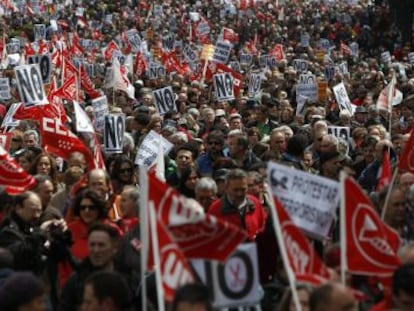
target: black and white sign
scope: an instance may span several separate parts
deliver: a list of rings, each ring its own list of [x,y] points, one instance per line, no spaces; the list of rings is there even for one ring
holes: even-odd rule
[[[231,100],[235,99],[234,93],[233,82],[233,78],[231,74],[229,73],[219,73],[221,74],[217,74],[213,75],[213,79],[214,87],[216,95],[218,101],[224,101]]]
[[[175,96],[171,86],[169,86],[164,88],[158,89],[153,91],[154,102],[160,115],[164,115],[166,113],[170,111],[177,111],[177,107],[175,101]]]
[[[352,42],[349,46],[349,47],[351,50],[351,55],[356,58],[360,57],[359,56],[359,46],[357,42]]]
[[[41,72],[38,64],[33,64],[31,65],[23,65],[15,67],[16,78],[19,92],[21,100],[26,107],[36,105],[43,105],[48,103],[48,101],[44,89],[43,85]]]
[[[328,134],[330,134],[336,137],[344,139],[348,144],[348,147],[347,152],[348,154],[350,139],[350,129],[349,127],[335,126],[328,126]]]
[[[155,63],[151,63],[149,69],[147,70],[149,79],[156,79],[167,76],[166,75],[166,71],[165,67],[159,64]]]
[[[296,94],[297,100],[298,102],[298,97],[301,96],[311,101],[317,101],[318,99],[318,91],[317,86],[316,79],[315,75],[311,74],[301,74],[299,77],[299,81],[296,88]]]
[[[102,132],[104,129],[105,119],[105,115],[109,114],[109,109],[108,105],[107,98],[106,96],[101,96],[91,101],[93,109],[94,117],[94,126],[96,130]]]
[[[408,59],[410,64],[413,65],[414,65],[414,52],[410,52],[409,54],[408,52]]]
[[[389,51],[384,51],[386,52],[381,53],[381,60],[383,64],[386,64],[391,63],[391,55]]]
[[[240,65],[243,66],[250,66],[252,62],[253,57],[252,56],[251,54],[246,53],[242,53],[240,56]]]
[[[328,52],[330,47],[330,42],[329,40],[325,38],[321,38],[319,41],[319,46],[323,51]]]
[[[343,75],[345,75],[349,73],[348,68],[348,64],[345,60],[345,62],[343,62],[337,66],[338,70],[338,72],[342,74]]]
[[[44,24],[34,24],[34,37],[35,41],[45,40],[46,38],[46,25]]]
[[[310,36],[309,33],[303,33],[301,36],[300,41],[300,45],[303,47],[309,47]]]
[[[212,289],[213,308],[218,309],[242,306],[250,306],[259,304],[261,297],[261,292],[259,282],[259,273],[257,259],[257,248],[255,243],[242,243],[233,254],[223,265],[213,261],[196,260],[192,260],[191,263],[196,273],[201,280],[207,287]]]
[[[186,45],[185,45],[182,52],[184,56],[184,57],[188,63],[192,63],[198,61],[197,52],[193,50],[189,44]]]
[[[20,53],[20,42],[11,42],[6,44],[6,48],[7,54],[16,54]]]
[[[143,165],[148,168],[154,163],[158,154],[160,150],[159,146],[161,145],[164,155],[168,154],[171,150],[173,148],[173,144],[166,139],[162,136],[155,132],[156,131],[151,130],[145,137],[142,142],[138,149],[135,160],[135,164],[139,166]]]
[[[215,48],[213,57],[213,61],[215,61],[219,63],[226,64],[230,55],[233,45],[231,43],[224,41],[220,41],[222,40],[218,41],[217,42]]]
[[[52,67],[51,58],[50,54],[44,54],[40,55],[36,55],[28,56],[27,60],[28,64],[39,64],[40,72],[41,72],[42,80],[44,84],[48,84],[50,82],[51,76]]]
[[[259,93],[260,92],[261,82],[261,74],[251,73],[249,78],[248,93],[251,95],[255,95]]]
[[[341,110],[347,110],[351,115],[352,116],[354,112],[355,108],[353,104],[351,102],[347,93],[347,91],[342,81],[341,83],[340,83],[333,87],[333,91],[337,102]]]
[[[123,149],[123,144],[125,129],[125,114],[110,114],[105,116],[104,125],[104,143],[105,151],[109,153],[122,153]]]
[[[336,70],[335,66],[331,65],[327,65],[326,67],[325,65],[324,76],[325,74],[325,79],[328,81],[332,80],[334,78]]]
[[[209,34],[210,32],[210,27],[208,23],[203,21],[199,23],[198,24],[196,29],[197,35],[201,36],[205,36]]]
[[[7,100],[11,98],[10,90],[9,79],[7,78],[0,78],[0,99],[3,100]]]
[[[240,72],[241,70],[240,63],[237,61],[232,61],[230,62],[229,62],[228,66],[233,70],[237,72]]]
[[[13,103],[9,108],[4,118],[2,123],[1,128],[9,127],[13,127],[18,126],[20,121],[18,120],[14,120],[13,117],[15,113],[19,108],[21,104],[22,103]]]
[[[169,34],[169,35],[163,37],[162,39],[162,43],[163,49],[169,51],[173,50],[174,46],[174,36],[173,34]]]
[[[299,73],[304,72],[306,72],[308,69],[308,62],[307,60],[299,59],[294,59],[292,63],[294,70]]]
[[[297,226],[315,238],[324,239],[329,235],[332,222],[334,219],[336,209],[339,203],[340,195],[338,182],[327,178],[297,170],[293,170],[289,167],[275,163],[268,163],[268,183],[273,194],[278,197],[296,225]]]
[[[126,35],[129,42],[131,46],[132,51],[135,53],[138,53],[136,52],[140,51],[141,39],[137,30],[135,29],[131,29],[127,31],[126,30]]]

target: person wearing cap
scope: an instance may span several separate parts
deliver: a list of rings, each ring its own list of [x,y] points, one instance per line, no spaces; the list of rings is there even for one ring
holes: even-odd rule
[[[359,107],[356,107],[351,123],[353,127],[364,127],[365,123],[366,123],[368,115],[368,113],[365,107],[361,106],[357,106]]]

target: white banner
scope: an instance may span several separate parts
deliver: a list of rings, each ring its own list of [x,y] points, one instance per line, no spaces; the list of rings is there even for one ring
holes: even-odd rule
[[[204,284],[213,291],[213,307],[217,309],[242,306],[251,306],[260,304],[262,296],[262,290],[259,283],[259,274],[257,258],[257,248],[255,243],[245,243],[240,245],[232,256],[223,264],[214,261],[192,260],[191,264],[199,277]]]
[[[157,109],[160,115],[164,115],[166,113],[170,111],[177,111],[177,107],[175,101],[175,96],[173,90],[171,86],[170,86],[162,88],[153,91],[154,102]]]
[[[139,166],[143,165],[148,168],[154,163],[159,152],[159,148],[160,140],[163,149],[164,155],[169,153],[172,148],[173,148],[173,144],[163,137],[154,131],[152,129],[145,137],[142,142],[137,152],[135,160],[135,164]]]
[[[3,100],[7,100],[11,98],[10,90],[9,79],[7,78],[0,78],[0,99]]]
[[[19,92],[21,100],[26,107],[37,105],[43,105],[48,103],[48,101],[44,90],[42,78],[39,66],[38,64],[33,64],[31,65],[23,65],[15,67],[16,78]]]
[[[110,114],[105,116],[104,125],[104,144],[105,152],[110,153],[123,153],[123,144],[125,129],[125,114]]]
[[[268,183],[271,188],[272,193],[279,198],[290,215],[295,224],[314,238],[323,239],[328,237],[336,209],[339,203],[339,186],[338,182],[316,175],[293,169],[287,166],[274,163],[268,163]]]

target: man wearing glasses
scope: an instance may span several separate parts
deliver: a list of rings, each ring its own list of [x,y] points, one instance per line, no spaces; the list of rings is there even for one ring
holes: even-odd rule
[[[220,158],[226,157],[223,152],[224,142],[224,135],[219,131],[213,131],[207,136],[206,143],[206,152],[197,158],[197,162],[201,175],[204,176],[211,177],[213,173],[213,163]]]

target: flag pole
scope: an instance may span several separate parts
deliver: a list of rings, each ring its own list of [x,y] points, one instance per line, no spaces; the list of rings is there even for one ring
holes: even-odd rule
[[[347,252],[346,247],[346,224],[345,219],[346,215],[345,210],[345,179],[347,175],[345,171],[341,171],[340,174],[340,214],[339,218],[340,230],[340,269],[341,283],[346,287],[346,275],[347,265],[346,256]]]
[[[386,197],[383,208],[382,209],[381,216],[381,220],[384,220],[387,208],[388,203],[390,198],[391,192],[397,176],[398,174],[398,167],[397,167],[394,172],[391,182],[388,189]]]
[[[163,298],[164,294],[162,283],[161,264],[159,253],[159,249],[157,229],[157,223],[154,202],[152,201],[148,203],[150,217],[149,218],[150,221],[151,235],[153,254],[154,262],[155,266],[157,295],[158,309],[160,311],[165,311],[165,306]]]
[[[139,166],[139,177],[140,195],[139,200],[140,238],[142,246],[140,250],[141,256],[141,272],[140,270],[141,278],[141,284],[142,306],[142,310],[147,310],[147,293],[146,280],[145,273],[147,269],[147,258],[149,246],[148,235],[148,181],[147,172],[144,166]]]
[[[271,192],[269,187],[267,187],[267,191],[270,198],[269,202],[270,206],[270,210],[272,218],[273,226],[278,243],[283,262],[285,267],[289,283],[292,293],[292,297],[295,307],[296,311],[302,311],[302,309],[297,292],[295,280],[295,276],[290,265],[289,260],[287,253],[285,244],[283,238],[283,234],[281,228],[279,219],[274,202],[273,195]]]

